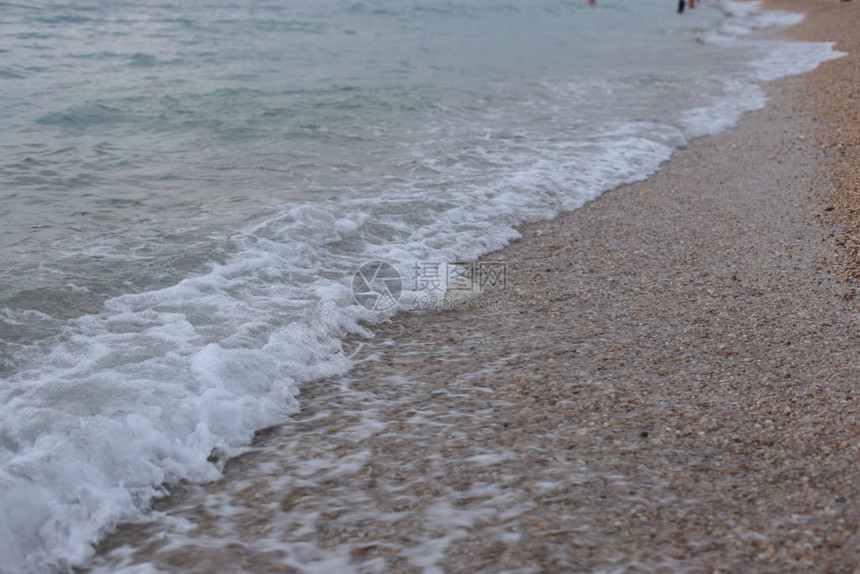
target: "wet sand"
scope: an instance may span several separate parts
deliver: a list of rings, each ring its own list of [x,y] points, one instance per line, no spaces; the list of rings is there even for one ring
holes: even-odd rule
[[[818,126],[814,134],[826,151],[826,175],[833,183],[833,189],[821,197],[828,220],[839,228],[837,258],[850,282],[860,283],[860,89],[860,36],[857,27],[860,16],[860,3],[853,1],[837,3],[824,0],[766,0],[767,7],[808,13],[805,21],[791,30],[790,35],[802,40],[836,42],[840,51],[847,52],[850,56],[829,62],[808,75],[805,97],[810,101],[804,106],[812,111],[812,116]]]
[[[159,504],[152,523],[124,526],[101,545],[93,571],[250,572],[860,572],[860,313],[855,284],[840,271],[850,267],[851,200],[834,140],[829,93],[820,86],[839,86],[847,65],[836,60],[813,74],[771,83],[769,108],[745,115],[733,130],[691,143],[648,180],[616,189],[577,211],[522,229],[523,238],[486,259],[507,265],[506,284],[481,295],[487,301],[504,301],[504,308],[406,314],[379,328],[375,340],[356,342],[356,367],[348,376],[307,386],[301,397],[303,409],[291,422],[261,434],[254,452],[229,462],[221,482],[180,489]],[[859,3],[779,1],[772,4],[813,6],[824,25],[796,29],[802,35],[857,29]]]

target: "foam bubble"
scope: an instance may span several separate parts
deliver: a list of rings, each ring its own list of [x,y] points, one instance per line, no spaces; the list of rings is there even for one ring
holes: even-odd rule
[[[706,33],[704,39],[706,43],[733,45],[748,50],[752,57],[748,63],[749,73],[739,73],[725,81],[723,93],[710,97],[709,104],[685,111],[678,121],[687,136],[696,137],[718,133],[734,125],[743,113],[763,108],[766,104],[767,98],[759,83],[811,71],[824,62],[845,55],[833,49],[835,43],[823,42],[797,42],[779,39],[754,39],[749,37],[754,31],[775,27],[785,27],[800,23],[805,15],[781,11],[763,11],[760,2],[739,2],[728,0],[721,4],[729,18],[721,24],[718,31]]]

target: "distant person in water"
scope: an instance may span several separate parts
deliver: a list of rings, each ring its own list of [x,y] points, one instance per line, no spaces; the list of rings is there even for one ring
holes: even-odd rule
[[[596,4],[596,0],[587,0],[587,4],[591,6],[595,6]]]
[[[690,9],[694,9],[695,7],[695,0],[689,0],[688,3],[688,8]]]
[[[679,0],[678,7],[678,13],[681,14],[683,13],[686,5],[686,0]]]

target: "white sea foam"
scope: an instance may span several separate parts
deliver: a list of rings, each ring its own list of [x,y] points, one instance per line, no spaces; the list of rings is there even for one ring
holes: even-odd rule
[[[718,133],[734,125],[743,113],[763,108],[766,104],[767,99],[762,88],[754,84],[733,80],[726,83],[725,93],[720,97],[715,97],[710,105],[691,109],[683,113],[679,121],[685,133],[690,137],[698,137]]]
[[[751,63],[751,67],[756,70],[756,79],[762,81],[769,81],[788,76],[808,72],[818,67],[821,63],[844,56],[845,53],[834,50],[835,43],[828,42],[806,43],[780,42],[762,58]]]
[[[350,255],[335,248],[361,228],[375,224],[396,225],[393,219],[377,221],[346,206],[337,213],[314,206],[300,206],[233,238],[242,248],[226,263],[214,266],[210,272],[163,289],[109,299],[100,314],[84,316],[69,323],[62,338],[39,363],[15,375],[3,389],[0,410],[0,485],[0,541],[7,571],[34,570],[85,560],[103,528],[122,518],[128,518],[158,492],[161,484],[182,480],[205,481],[218,477],[221,463],[209,460],[213,452],[224,458],[241,452],[257,430],[277,423],[299,407],[295,397],[301,384],[346,372],[351,364],[339,341],[347,333],[368,335],[365,325],[382,319],[394,311],[371,312],[353,302],[348,271],[366,259],[383,259],[396,264],[406,278],[414,260],[449,261],[457,257],[472,257],[499,247],[517,235],[512,225],[521,220],[549,217],[559,209],[575,209],[606,188],[647,176],[666,160],[681,136],[670,128],[662,128],[664,143],[645,136],[659,125],[605,125],[606,140],[590,145],[587,155],[574,146],[560,145],[553,155],[499,179],[494,187],[477,186],[446,197],[449,207],[423,227],[412,229],[401,243],[369,245]],[[400,305],[406,307],[417,292],[408,288]],[[578,192],[554,198],[564,188]],[[588,171],[580,168],[578,159],[589,162]]]
[[[708,104],[687,110],[680,116],[679,123],[687,137],[696,137],[718,133],[734,125],[743,113],[764,108],[768,99],[759,83],[811,71],[827,60],[842,57],[844,53],[833,50],[834,42],[795,42],[782,39],[749,39],[749,35],[758,30],[796,25],[804,19],[803,14],[780,11],[763,11],[760,2],[739,2],[727,0],[721,4],[730,17],[715,31],[705,33],[703,38],[706,43],[741,46],[756,54],[747,64],[753,73],[747,74],[741,73],[726,79],[723,94],[711,96]]]
[[[743,2],[732,0],[725,0],[722,4],[725,9],[733,18],[726,22],[723,27],[742,34],[747,34],[754,30],[759,30],[774,27],[784,27],[798,24],[803,21],[805,15],[801,13],[795,13],[779,10],[763,10],[761,1],[751,2]]]
[[[798,43],[775,40],[767,42],[768,49],[763,56],[749,63],[752,72],[751,77],[741,79],[731,78],[726,81],[724,92],[719,96],[712,97],[708,105],[694,108],[686,111],[680,117],[679,124],[687,137],[696,137],[718,133],[734,125],[743,113],[764,108],[768,100],[764,91],[756,82],[769,81],[810,71],[826,61],[843,56],[844,53],[833,50],[834,43]]]

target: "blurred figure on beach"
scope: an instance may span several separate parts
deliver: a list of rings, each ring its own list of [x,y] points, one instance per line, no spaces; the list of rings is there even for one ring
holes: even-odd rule
[[[683,13],[686,5],[686,0],[679,0],[678,7],[678,13],[681,14]]]

